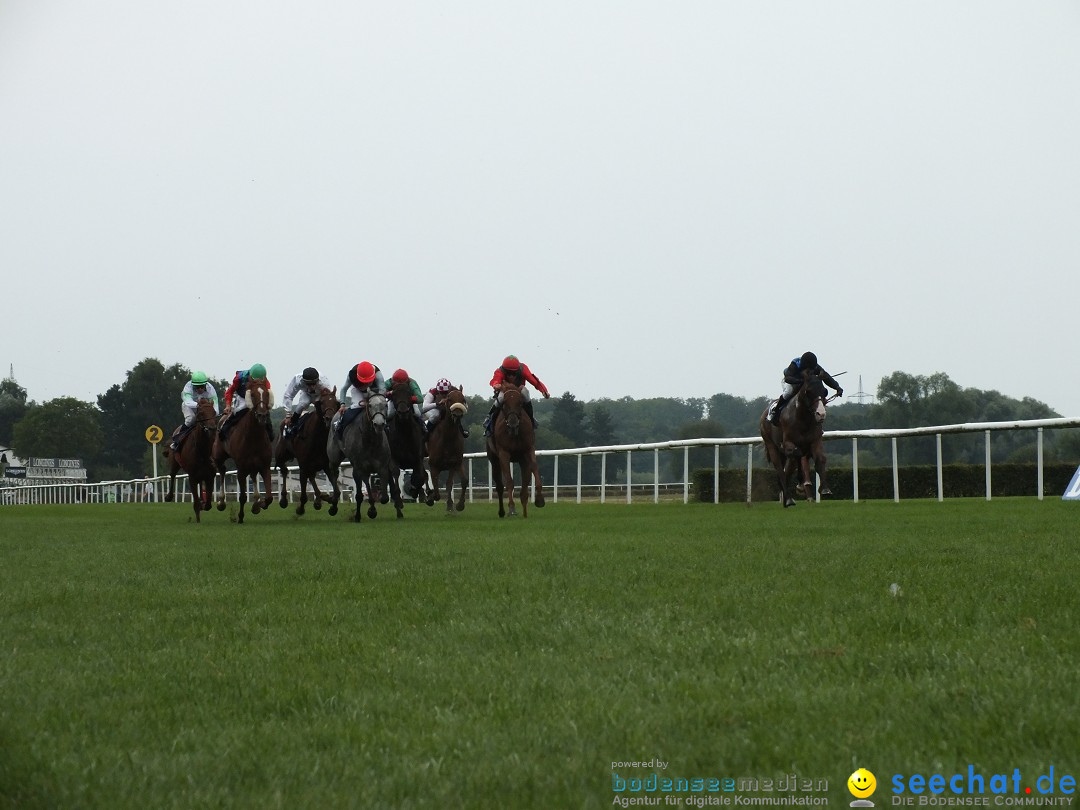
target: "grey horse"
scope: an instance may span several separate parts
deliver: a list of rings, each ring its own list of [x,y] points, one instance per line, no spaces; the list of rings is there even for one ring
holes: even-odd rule
[[[393,499],[398,519],[403,517],[403,503],[398,482],[391,476],[391,456],[387,433],[387,400],[383,395],[373,394],[359,412],[341,431],[340,440],[336,429],[330,431],[327,441],[327,450],[331,481],[336,482],[341,463],[347,459],[351,464],[357,492],[356,497],[357,507],[354,520],[361,521],[362,489],[366,489],[369,505],[367,512],[369,518],[374,519],[377,515],[375,502],[377,494],[380,502],[384,504]]]

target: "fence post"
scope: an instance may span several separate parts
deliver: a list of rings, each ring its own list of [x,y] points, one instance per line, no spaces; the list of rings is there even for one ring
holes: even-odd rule
[[[985,430],[985,481],[986,493],[985,497],[987,501],[991,501],[991,430]]]
[[[899,502],[898,466],[897,453],[897,440],[895,436],[891,438],[892,460],[893,486],[893,499],[895,503]]]
[[[937,475],[937,501],[943,502],[943,477],[942,454],[942,438],[940,432],[936,436],[936,453]]]
[[[853,486],[853,503],[859,503],[858,473],[858,437],[852,437],[852,464]]]

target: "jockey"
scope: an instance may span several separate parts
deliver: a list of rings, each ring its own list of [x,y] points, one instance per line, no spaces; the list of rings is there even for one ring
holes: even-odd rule
[[[427,432],[431,431],[440,418],[439,406],[445,401],[447,396],[453,387],[448,379],[442,377],[425,395],[421,410],[424,414],[427,421]],[[459,422],[459,426],[462,436],[467,438],[470,434],[464,424]]]
[[[524,406],[533,423],[535,429],[538,425],[533,412],[533,405],[529,395],[529,390],[525,385],[526,381],[541,392],[544,398],[550,397],[547,387],[531,371],[527,365],[523,363],[514,355],[508,355],[495,371],[489,385],[493,386],[495,399],[484,422],[485,430],[485,436],[490,435],[493,429],[495,415],[501,402],[500,386],[505,381],[521,386],[524,399]]]
[[[213,403],[215,416],[218,414],[218,398],[215,387],[209,382],[206,374],[201,371],[194,371],[182,390],[181,399],[181,405],[185,423],[175,431],[169,447],[176,452],[181,439],[193,428],[199,400],[208,399]]]
[[[346,407],[345,402],[351,402],[350,409],[362,409],[365,405],[368,398],[375,394],[385,395],[387,391],[386,384],[379,368],[370,362],[362,361],[349,370],[345,383],[342,389],[342,405],[339,412],[343,413]]]
[[[421,413],[419,402],[421,391],[420,387],[416,381],[410,376],[406,370],[399,368],[393,373],[389,387],[399,384],[407,384],[411,392],[411,399],[412,411],[415,419],[421,427],[422,432],[426,435],[428,426]],[[395,412],[392,408],[387,414],[392,418]]]
[[[386,395],[386,386],[380,369],[366,360],[349,369],[345,383],[342,388],[341,403],[337,417],[334,422],[334,431],[340,440],[345,423],[342,417],[347,409],[352,410],[362,410],[365,406],[368,398],[375,394]]]
[[[330,382],[313,367],[306,367],[302,373],[295,376],[286,387],[283,394],[283,403],[286,414],[282,428],[290,436],[299,424],[300,417],[306,408],[313,400],[317,399],[322,388],[331,388]]]
[[[815,354],[808,351],[793,360],[783,371],[782,394],[770,407],[768,414],[769,421],[775,425],[779,425],[780,415],[784,407],[795,395],[803,383],[802,372],[810,371],[818,375],[824,383],[835,391],[838,397],[843,397],[843,390],[836,382],[819,364]]]
[[[224,414],[226,421],[222,426],[223,435],[227,425],[234,424],[239,415],[248,407],[245,395],[249,381],[265,381],[268,390],[271,384],[267,378],[265,366],[260,363],[256,363],[246,370],[238,370],[225,393],[225,409]],[[267,421],[267,433],[272,442],[274,438],[272,425]]]

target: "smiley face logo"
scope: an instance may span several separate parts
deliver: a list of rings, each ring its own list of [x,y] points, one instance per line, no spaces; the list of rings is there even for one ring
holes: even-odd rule
[[[852,795],[859,799],[864,799],[873,794],[876,789],[876,778],[871,772],[864,768],[860,768],[852,773],[847,782],[848,789]]]

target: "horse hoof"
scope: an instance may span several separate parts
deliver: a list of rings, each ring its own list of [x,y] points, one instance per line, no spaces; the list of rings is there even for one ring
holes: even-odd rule
[[[370,507],[367,512],[368,517],[371,519],[375,519],[377,516],[377,511],[374,507]]]
[[[464,511],[465,506],[464,503],[461,503],[456,505],[456,512],[460,512]]]
[[[224,502],[219,501],[217,504],[217,510],[220,511],[224,511],[226,507]]]
[[[302,504],[296,508],[295,513],[296,515],[301,516],[305,513],[305,510]]]
[[[338,508],[336,504],[332,505],[328,511],[329,516],[336,516],[338,512]]]
[[[538,498],[535,502],[535,506],[539,508],[543,508],[546,504],[546,501],[542,498]]]
[[[166,494],[164,497],[164,501],[167,502],[173,502],[174,498],[174,496],[170,494]]]
[[[834,493],[830,490],[832,489],[824,488],[819,489],[819,494],[825,496],[830,496]]]
[[[287,508],[288,504],[288,500],[286,497],[282,497],[279,501],[279,504],[282,509]]]
[[[796,505],[796,503],[794,499],[787,499],[784,503],[784,508],[792,507]]]

